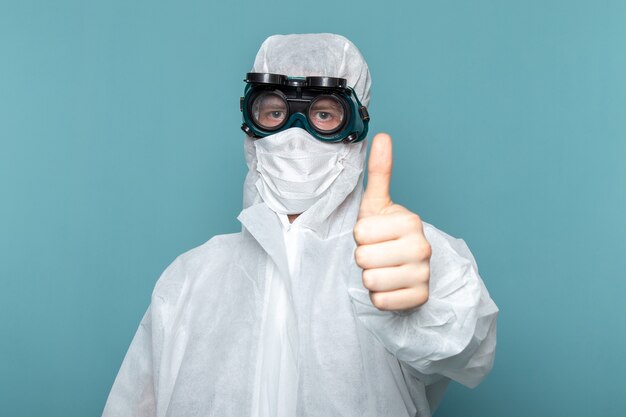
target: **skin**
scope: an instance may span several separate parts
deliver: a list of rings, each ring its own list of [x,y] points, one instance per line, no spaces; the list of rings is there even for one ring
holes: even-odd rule
[[[312,123],[320,129],[325,130],[331,130],[337,128],[343,119],[343,112],[341,107],[335,100],[328,98],[318,98],[312,105],[309,111],[309,117]],[[285,102],[275,95],[266,95],[260,102],[259,106],[254,108],[254,113],[256,114],[257,122],[261,125],[269,128],[277,126],[281,124],[287,116],[287,108]]]
[[[429,293],[430,263],[432,249],[424,234],[422,221],[417,214],[392,201],[389,192],[392,169],[392,140],[388,134],[380,133],[375,136],[372,143],[368,166],[368,182],[360,207],[357,221],[353,232],[357,247],[355,253],[356,264],[363,269],[362,276],[363,284],[369,291],[372,304],[381,311],[404,311],[419,307],[428,301]],[[300,214],[288,215],[290,223],[294,221]]]

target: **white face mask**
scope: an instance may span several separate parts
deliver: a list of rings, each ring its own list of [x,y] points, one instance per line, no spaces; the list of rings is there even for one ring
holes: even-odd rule
[[[291,128],[273,135],[258,139],[254,141],[257,159],[257,170],[259,174],[259,178],[255,185],[263,200],[273,211],[282,214],[299,214],[305,211],[320,199],[344,169],[343,163],[349,150],[349,145],[342,143],[324,143],[316,139],[303,129],[297,128]]]

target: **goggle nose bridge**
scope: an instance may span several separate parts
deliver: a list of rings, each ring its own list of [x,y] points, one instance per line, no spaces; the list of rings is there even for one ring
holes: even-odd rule
[[[290,125],[290,127],[298,127],[306,130],[306,127],[303,119],[303,115],[301,113],[297,113],[293,115],[293,121]]]

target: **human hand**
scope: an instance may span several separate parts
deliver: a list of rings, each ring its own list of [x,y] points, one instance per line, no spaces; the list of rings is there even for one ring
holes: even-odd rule
[[[389,135],[381,133],[374,136],[368,164],[368,182],[361,203],[357,221],[354,228],[354,236],[357,246],[355,253],[356,263],[363,269],[362,276],[363,284],[370,292],[370,298],[374,306],[380,310],[408,310],[423,305],[428,300],[429,288],[431,247],[424,234],[422,222],[419,216],[402,206],[392,202],[389,194],[389,190],[392,168],[392,141]]]

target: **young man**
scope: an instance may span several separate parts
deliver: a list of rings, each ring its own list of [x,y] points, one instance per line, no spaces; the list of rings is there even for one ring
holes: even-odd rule
[[[178,257],[163,273],[154,290],[151,303],[132,342],[105,406],[104,416],[360,416],[430,416],[441,399],[450,379],[475,387],[491,369],[495,350],[497,308],[480,279],[473,257],[463,241],[451,237],[424,222],[413,212],[392,202],[389,195],[392,159],[391,138],[378,134],[372,143],[367,189],[363,190],[370,79],[367,63],[353,44],[339,35],[321,34],[268,37],[259,50],[241,104],[245,133],[245,155],[249,171],[244,186],[244,208],[238,218],[243,225],[241,233],[218,236]]]

